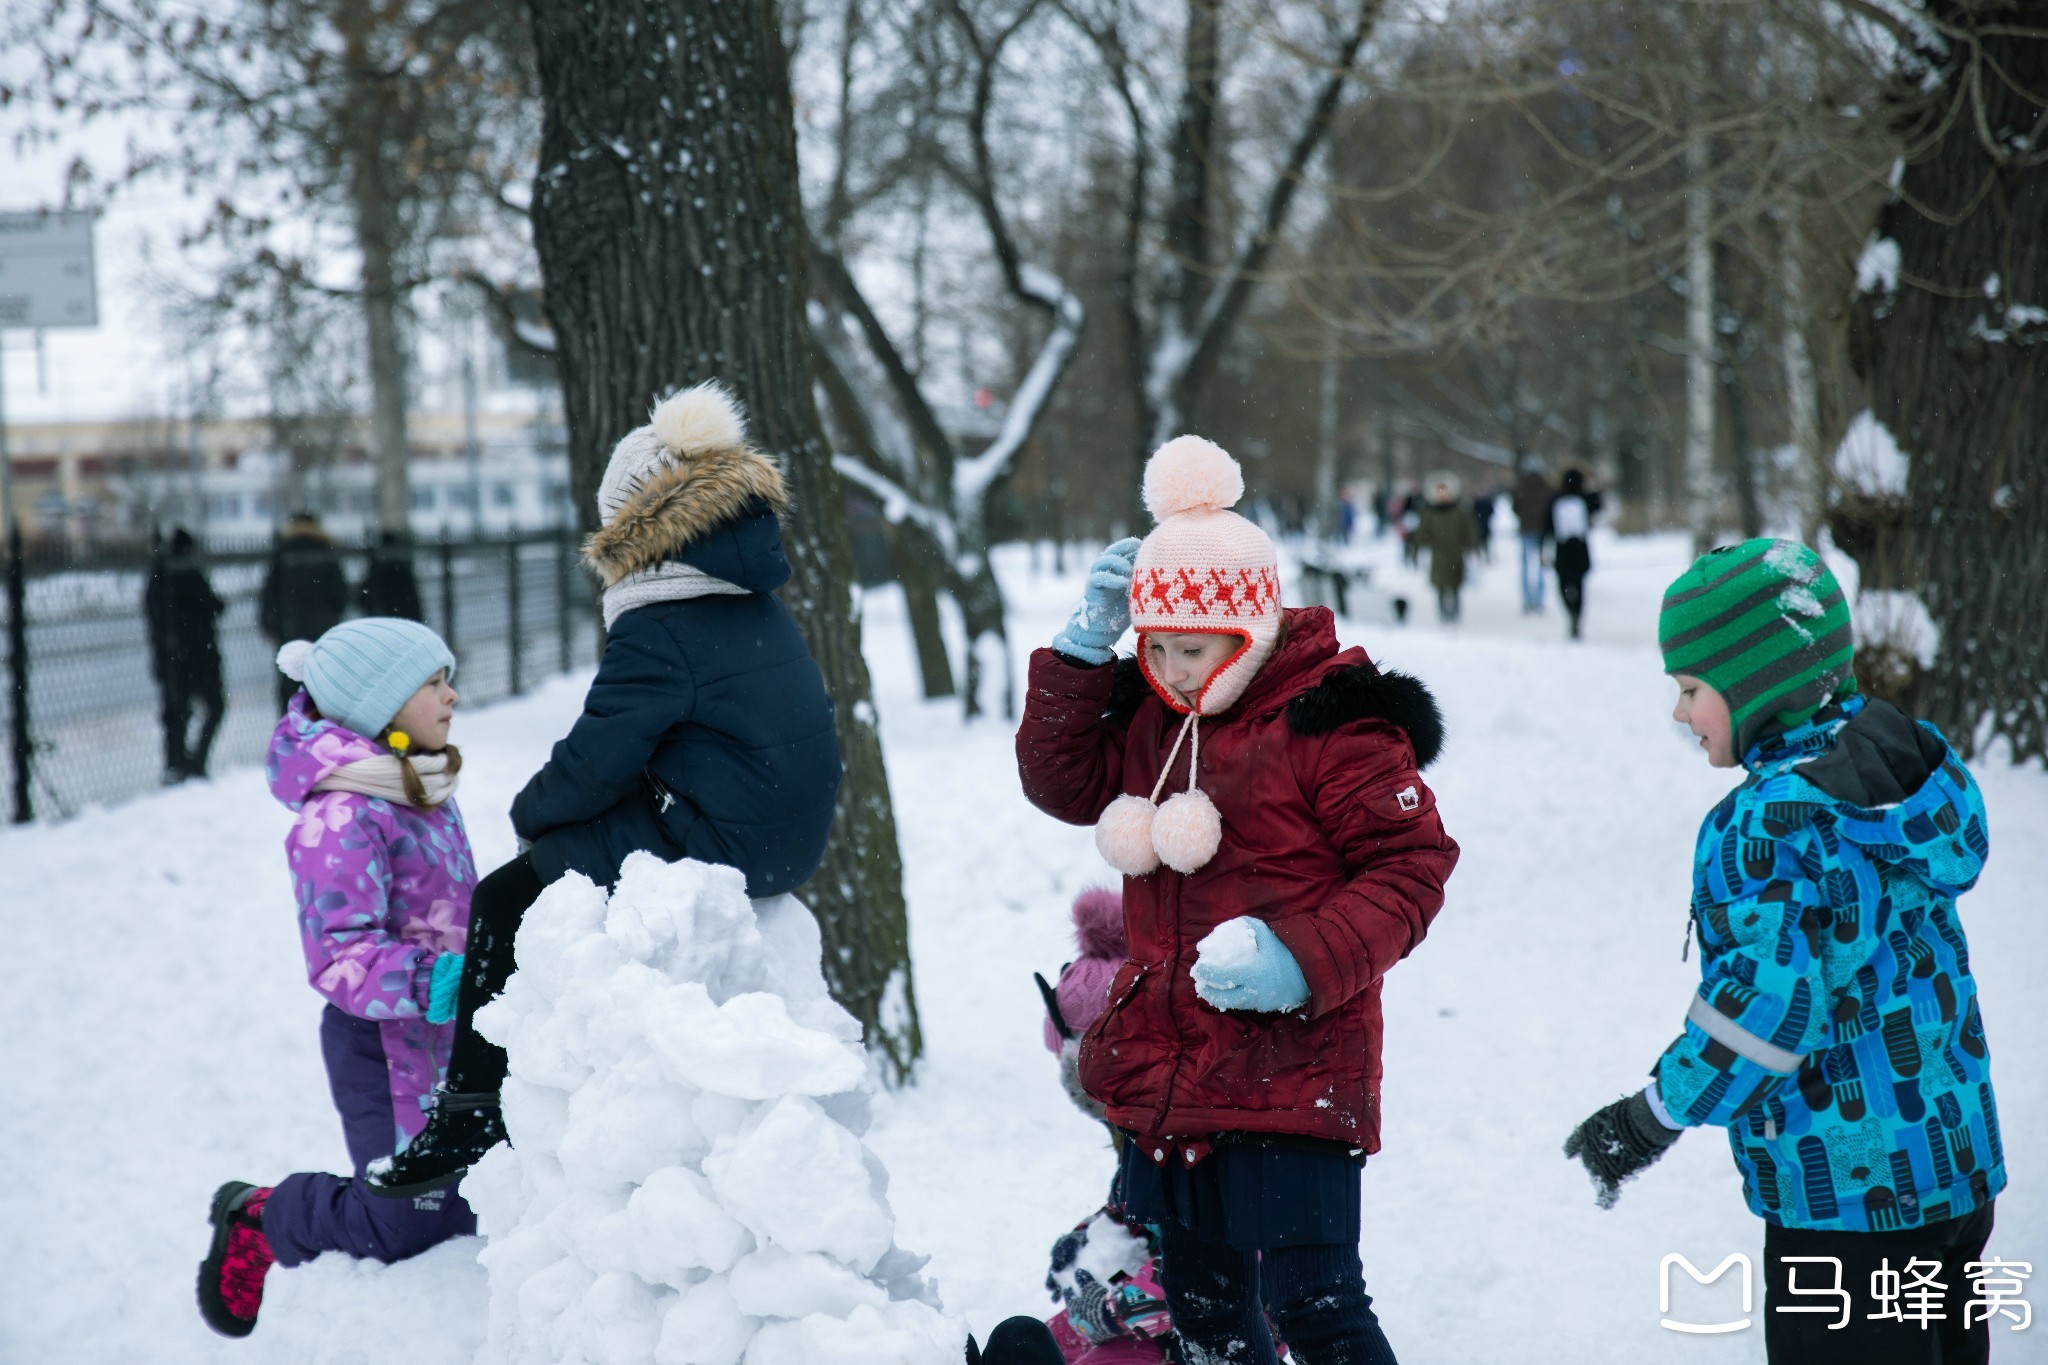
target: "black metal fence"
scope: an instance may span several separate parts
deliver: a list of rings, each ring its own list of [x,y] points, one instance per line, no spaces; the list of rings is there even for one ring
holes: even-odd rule
[[[0,800],[15,821],[66,816],[89,804],[121,799],[176,779],[167,755],[165,703],[144,599],[153,569],[163,565],[148,546],[100,547],[81,557],[62,546],[11,541],[4,560],[4,686],[0,686]],[[594,659],[598,639],[595,584],[575,561],[574,539],[566,529],[414,545],[410,556],[425,621],[447,640],[458,657],[457,685],[465,706],[518,694],[544,678]],[[224,604],[217,631],[225,705],[206,768],[213,772],[261,761],[278,714],[274,642],[260,628],[259,599],[272,562],[269,545],[198,550],[178,560],[200,570]],[[371,552],[365,546],[323,548],[346,574],[354,616]]]

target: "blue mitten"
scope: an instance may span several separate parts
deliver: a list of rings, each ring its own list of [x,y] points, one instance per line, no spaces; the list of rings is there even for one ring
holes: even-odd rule
[[[1220,1010],[1280,1012],[1296,1010],[1309,1002],[1310,989],[1293,955],[1264,921],[1243,915],[1223,923],[1198,944],[1198,957],[1190,972],[1200,998]]]
[[[435,959],[429,979],[429,1002],[425,1017],[430,1024],[447,1024],[455,1019],[465,958],[465,954],[443,952]]]
[[[1106,548],[1090,568],[1083,598],[1052,642],[1052,648],[1062,655],[1091,665],[1108,664],[1114,656],[1114,645],[1130,625],[1129,596],[1139,538],[1127,537]]]

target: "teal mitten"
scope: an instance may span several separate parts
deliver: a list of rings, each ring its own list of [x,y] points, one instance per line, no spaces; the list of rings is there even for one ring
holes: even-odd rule
[[[429,980],[429,1001],[425,1017],[430,1024],[447,1024],[455,1019],[465,959],[465,954],[444,952],[435,959]]]

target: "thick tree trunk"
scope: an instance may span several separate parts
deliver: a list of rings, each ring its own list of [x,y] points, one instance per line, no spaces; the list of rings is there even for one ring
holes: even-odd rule
[[[335,20],[345,43],[349,113],[340,123],[348,140],[348,182],[356,241],[362,256],[362,295],[371,404],[370,443],[374,466],[379,529],[403,535],[410,529],[406,365],[400,320],[396,262],[402,230],[395,200],[385,179],[385,118],[380,103],[389,98],[384,74],[376,70],[368,41],[376,21],[366,0],[344,0]]]
[[[943,557],[928,535],[913,526],[890,525],[887,533],[890,550],[905,597],[907,614],[920,673],[921,693],[926,701],[953,696],[956,689],[937,596],[943,573]]]
[[[866,1027],[868,1041],[898,1078],[907,1078],[922,1047],[908,955],[899,848],[860,639],[859,600],[843,516],[843,494],[814,405],[805,316],[807,239],[799,199],[787,60],[772,0],[685,5],[629,0],[593,7],[562,0],[530,0],[546,116],[532,214],[551,320],[559,339],[576,503],[585,516],[612,444],[644,419],[651,401],[675,388],[715,377],[731,386],[747,410],[753,441],[784,464],[797,505],[785,538],[795,575],[783,594],[802,624],[836,702],[845,776],[827,860],[802,894],[821,922],[825,972],[836,998]]]
[[[1852,344],[1874,416],[1890,430],[1909,459],[1904,499],[1838,509],[1838,540],[1855,545],[1866,586],[1918,592],[1940,637],[1918,688],[1929,716],[1964,749],[1986,736],[2006,738],[2017,758],[2048,756],[2048,480],[2041,444],[2048,421],[2048,220],[2048,167],[2024,134],[2040,125],[2048,83],[2048,41],[2036,36],[2048,22],[2048,3],[1998,4],[1937,0],[1927,7],[1944,32],[1976,30],[1970,43],[1950,38],[1957,64],[1930,93],[1901,92],[1908,134],[1942,128],[1908,159],[1895,198],[1880,210],[1876,234],[1899,245],[1898,287],[1861,296],[1851,318]]]

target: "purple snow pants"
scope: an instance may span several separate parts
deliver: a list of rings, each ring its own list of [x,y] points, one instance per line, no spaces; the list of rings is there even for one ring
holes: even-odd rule
[[[334,1102],[340,1115],[355,1178],[322,1173],[291,1174],[278,1184],[263,1209],[264,1231],[279,1265],[294,1266],[330,1250],[389,1263],[412,1257],[449,1238],[476,1232],[476,1217],[452,1187],[409,1198],[390,1199],[375,1195],[362,1186],[360,1177],[370,1161],[394,1153],[397,1133],[379,1027],[375,1021],[353,1018],[329,1004],[322,1014],[321,1042]]]

